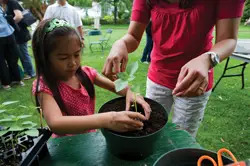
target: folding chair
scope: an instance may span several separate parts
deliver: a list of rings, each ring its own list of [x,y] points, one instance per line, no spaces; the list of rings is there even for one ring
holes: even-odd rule
[[[101,31],[99,30],[90,30],[88,33],[88,35],[89,47],[92,53],[95,51],[99,51],[103,52],[104,48],[102,44],[102,41],[99,40],[101,35],[102,35]],[[96,45],[98,45],[96,46],[101,48],[99,49],[95,47],[95,48],[92,46]]]
[[[101,41],[104,48],[107,48],[109,45],[109,43],[111,36],[113,30],[111,29],[107,29],[105,34],[104,37],[103,37],[100,39],[98,40]]]

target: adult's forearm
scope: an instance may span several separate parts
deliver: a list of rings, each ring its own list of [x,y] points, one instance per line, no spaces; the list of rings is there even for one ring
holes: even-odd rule
[[[226,19],[218,20],[216,24],[216,40],[215,44],[211,50],[212,51],[216,52],[219,56],[220,57],[220,61],[222,61],[231,55],[231,54],[234,50],[237,43],[238,31],[239,26],[240,22],[240,18],[234,18],[232,19]]]
[[[237,43],[237,39],[225,39],[221,41],[220,41],[215,44],[211,50],[211,51],[215,52],[219,55],[220,59],[220,61],[222,61],[231,55],[235,48]]]
[[[138,22],[132,21],[131,21],[129,26],[128,33],[121,39],[124,43],[126,46],[128,53],[130,53],[136,50],[139,45],[145,29],[146,27],[146,25]]]
[[[81,26],[77,27],[77,28],[81,37],[84,37],[84,33],[82,27],[83,26]]]
[[[141,42],[137,40],[134,36],[130,34],[126,34],[121,40],[122,43],[123,41],[126,47],[129,54],[130,53],[136,50],[138,47],[140,43]]]
[[[13,18],[15,22],[15,23],[19,23],[23,18],[22,12],[19,10],[14,10],[14,18]]]
[[[24,17],[16,16],[12,19],[14,19],[15,23],[19,23],[22,19]]]

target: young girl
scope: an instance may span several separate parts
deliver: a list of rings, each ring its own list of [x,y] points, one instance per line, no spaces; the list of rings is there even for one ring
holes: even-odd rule
[[[117,112],[111,112],[98,114],[94,114],[95,106],[95,97],[94,84],[111,91],[115,93],[115,87],[113,82],[97,73],[95,69],[86,66],[82,67],[80,65],[81,50],[83,45],[81,40],[75,29],[70,26],[66,21],[57,19],[43,20],[34,33],[32,44],[37,70],[37,79],[33,83],[33,94],[38,95],[38,101],[41,106],[45,120],[52,131],[58,136],[88,132],[93,131],[93,129],[106,128],[116,131],[124,132],[131,130],[139,130],[143,127],[143,123],[141,122],[149,118],[150,110],[151,112],[149,105],[144,101],[142,97],[137,97],[137,102],[141,104],[145,111],[145,116],[139,113],[127,111]],[[129,102],[133,100],[133,93],[127,88],[117,93],[123,96],[127,95],[127,101]]]

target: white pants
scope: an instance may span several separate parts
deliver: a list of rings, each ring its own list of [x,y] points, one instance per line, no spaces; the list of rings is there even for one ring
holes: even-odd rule
[[[100,18],[98,17],[96,18],[94,18],[94,28],[96,29],[100,29]]]
[[[163,105],[169,115],[173,104],[173,113],[172,122],[176,124],[182,129],[183,129],[187,131],[194,137],[196,136],[199,126],[202,120],[203,120],[204,112],[207,102],[211,93],[211,91],[209,91],[200,96],[194,97],[177,97],[172,95],[172,90],[168,88],[161,85],[155,83],[148,78],[147,79],[146,97],[154,100]]]

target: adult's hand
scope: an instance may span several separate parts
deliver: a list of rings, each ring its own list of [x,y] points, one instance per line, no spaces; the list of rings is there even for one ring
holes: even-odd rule
[[[102,73],[104,75],[113,81],[117,79],[117,78],[116,74],[120,72],[124,72],[125,71],[128,60],[128,53],[126,45],[124,40],[123,39],[119,39],[121,40],[116,41],[113,45],[111,50],[109,56],[108,56],[103,68]]]
[[[141,114],[136,112],[126,111],[123,111],[119,112],[110,112],[111,116],[112,117],[110,122],[108,124],[107,128],[112,130],[115,131],[120,132],[124,132],[136,130],[140,130],[143,128],[143,124],[142,121],[146,120],[145,116],[144,116]]]
[[[179,75],[175,89],[173,91],[173,95],[185,97],[184,96],[188,97],[197,96],[203,95],[206,90],[208,83],[208,73],[210,66],[210,56],[205,53],[200,56],[190,61],[182,67]]]
[[[143,96],[139,95],[136,95],[136,103],[141,105],[144,110],[145,116],[147,120],[150,118],[150,115],[152,111],[150,105],[144,100]],[[135,99],[135,93],[130,90],[128,90],[126,96],[126,111],[129,111],[131,103],[134,103]]]
[[[114,81],[117,77],[116,76],[117,73],[125,71],[128,60],[128,53],[130,53],[136,50],[139,45],[144,31],[146,27],[146,24],[140,23],[135,21],[131,21],[129,26],[128,33],[122,37],[122,38],[114,43],[110,52],[109,56],[108,56],[103,68],[102,73],[104,75],[110,79]]]

